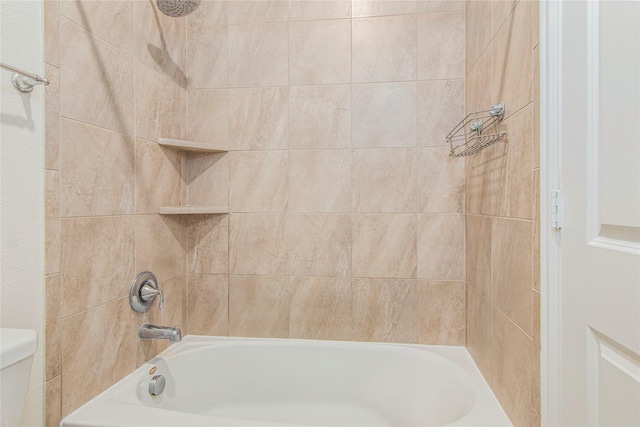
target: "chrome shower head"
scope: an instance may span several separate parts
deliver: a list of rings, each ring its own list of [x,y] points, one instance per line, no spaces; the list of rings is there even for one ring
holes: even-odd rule
[[[199,5],[201,0],[157,0],[157,5],[161,12],[168,16],[173,17],[182,17],[187,15],[193,12]]]

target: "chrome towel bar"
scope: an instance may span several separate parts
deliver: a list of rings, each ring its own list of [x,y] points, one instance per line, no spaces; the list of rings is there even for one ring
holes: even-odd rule
[[[8,70],[14,72],[12,76],[12,83],[15,88],[21,92],[28,93],[32,91],[34,86],[40,84],[45,85],[49,84],[49,80],[36,74],[35,74],[24,71],[16,67],[0,62],[0,67]]]

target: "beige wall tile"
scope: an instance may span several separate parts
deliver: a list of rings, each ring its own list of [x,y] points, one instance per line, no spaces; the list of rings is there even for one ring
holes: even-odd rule
[[[471,215],[466,215],[466,278],[468,285],[472,286],[478,293],[487,299],[491,301],[491,266],[492,238],[492,218],[487,216]]]
[[[257,23],[272,22],[287,21],[288,17],[288,2],[285,0],[263,0],[259,1],[245,0],[231,0],[228,5],[228,18],[229,24],[238,24]]]
[[[532,101],[532,61],[531,30],[531,6],[532,2],[528,1],[519,2],[512,14],[501,28],[492,43],[492,100],[504,100],[507,116],[513,114]]]
[[[285,214],[230,214],[229,225],[229,270],[231,274],[283,275],[288,273],[289,249],[285,240]]]
[[[272,23],[270,24],[257,24],[234,26],[230,26],[228,32],[228,46],[229,86],[234,87],[275,86],[283,86],[288,84],[288,23]],[[234,1],[229,4],[240,3]]]
[[[348,214],[288,214],[286,217],[284,238],[289,252],[288,275],[316,276],[349,276],[351,272],[351,225]]]
[[[465,280],[465,219],[463,214],[437,214],[427,213],[418,215],[418,236],[417,240],[418,266],[418,278],[446,280]]]
[[[488,5],[491,11],[491,21],[492,27],[491,31],[491,36],[495,36],[512,12],[518,1],[519,0],[491,0]]]
[[[289,23],[289,84],[293,85],[310,84],[324,84],[347,83],[351,82],[351,22],[347,20],[325,20],[321,21]]]
[[[52,170],[60,170],[60,104],[59,79],[60,81],[59,69],[46,63],[45,68],[45,74],[50,83],[47,87],[45,93],[45,168]],[[55,3],[53,1],[45,1],[45,4]]]
[[[467,301],[466,322],[467,326],[466,335],[466,347],[486,380],[489,384],[493,384],[493,377],[494,375],[492,358],[494,355],[492,308],[491,302],[481,296],[473,287],[467,286]]]
[[[466,81],[466,114],[481,111],[486,111],[493,104],[500,101],[492,99],[491,89],[492,73],[492,49],[486,49],[478,61],[468,74]]]
[[[352,147],[357,148],[392,147],[411,147],[416,145],[416,82],[404,82],[400,83],[385,83],[352,85]]]
[[[186,88],[186,20],[169,17],[160,12],[154,2],[138,1],[133,1],[135,13],[134,25],[135,29],[134,52],[136,58],[152,69],[163,74],[181,86]]]
[[[189,90],[187,96],[188,121],[187,122],[187,136],[189,140],[213,143],[228,147],[229,143],[229,92],[225,89],[213,90],[215,89],[200,89],[196,90]]]
[[[355,340],[362,341],[417,343],[418,333],[418,298],[415,280],[401,280],[373,278],[369,279],[353,279],[352,284],[353,311],[354,325],[353,335]]]
[[[463,11],[465,8],[465,0],[417,0],[417,9],[418,13],[450,12],[453,11]]]
[[[524,333],[511,321],[498,310],[494,309],[492,313],[493,321],[493,334],[495,346],[492,350],[492,380],[490,384],[505,411],[514,425],[529,425],[532,414],[531,406],[532,380],[532,339]]]
[[[292,295],[291,299],[289,325],[289,337],[296,339],[311,339],[350,340],[353,321],[352,314],[352,295],[350,278],[332,278],[296,277],[291,279],[291,289]]]
[[[352,211],[357,212],[415,212],[417,195],[416,184],[416,148],[402,148],[400,149],[374,149],[352,150]]]
[[[234,150],[279,149],[288,147],[288,136],[289,120],[288,116],[289,102],[289,88],[255,88],[253,89],[233,89],[229,91],[229,120],[230,148]]]
[[[289,0],[289,20],[293,21],[306,20],[315,20],[330,19],[347,18],[351,18],[351,0]]]
[[[465,19],[464,12],[449,12],[445,13],[436,13],[420,15],[418,20],[417,75],[418,80],[463,78],[465,74]]]
[[[184,89],[160,74],[150,70],[140,62],[135,63],[135,88],[136,92],[135,113],[135,136],[154,142],[159,138],[186,139],[186,93]]]
[[[491,0],[475,1],[467,3],[466,12],[466,60],[467,72],[472,70],[489,45],[493,37],[491,26]],[[475,91],[468,91],[469,94]]]
[[[60,273],[61,242],[60,203],[60,172],[46,170],[45,173],[45,274]]]
[[[352,13],[353,17],[370,16],[394,15],[405,14],[412,14],[416,12],[417,8],[417,4],[416,0],[353,0],[352,2],[353,12]]]
[[[181,170],[180,153],[174,149],[163,147],[154,142],[136,139],[136,207],[137,213],[157,213],[160,206],[176,206],[180,204],[181,198],[180,192],[182,179],[180,174]]]
[[[43,21],[44,25],[44,57],[45,63],[58,67],[60,64],[60,31],[59,0],[45,0],[43,9],[44,17]],[[51,80],[49,73],[45,75]],[[47,92],[52,88],[49,85]],[[47,106],[46,110],[47,114],[49,109]]]
[[[533,328],[532,359],[532,407],[539,415],[541,412],[541,369],[540,364],[541,350],[540,331],[541,327],[540,323],[541,297],[540,292],[536,290],[532,290],[533,311]],[[537,425],[540,425],[539,421]]]
[[[235,152],[229,153],[230,159],[230,206],[232,211],[245,212],[284,212],[287,208],[289,196],[288,168],[289,156],[288,151],[257,151],[255,152]]]
[[[62,374],[62,416],[65,416],[134,370],[136,366],[135,345],[137,338],[135,328],[134,316],[126,297],[97,307],[62,320],[63,365]],[[86,381],[89,374],[93,380]]]
[[[61,289],[60,274],[45,276],[45,326],[46,330],[45,349],[45,381],[48,381],[61,374],[61,340],[60,331],[61,309]]]
[[[298,86],[289,88],[289,149],[336,148],[348,148],[351,144],[351,85],[323,85],[321,86]]]
[[[118,0],[112,1],[68,0],[60,0],[60,14],[64,16],[119,49],[130,55],[133,55],[134,27],[134,10],[133,1]]]
[[[287,277],[257,276],[229,276],[229,336],[245,336],[275,338],[287,338],[289,334],[289,317],[292,292],[291,285],[291,279]]]
[[[188,316],[189,334],[202,335],[212,335],[227,336],[229,331],[228,317],[228,276],[214,275],[193,274],[189,276],[188,293]]]
[[[449,157],[449,147],[417,147],[417,206],[419,212],[455,212],[464,213],[464,196],[465,166],[464,159]]]
[[[227,51],[228,47],[227,38],[227,26],[206,26],[204,27],[188,27],[186,64],[188,72],[187,87],[191,89],[200,88],[223,88],[228,86],[228,74]]]
[[[289,154],[289,198],[288,211],[293,212],[349,212],[351,205],[351,152],[347,150],[311,150],[297,151],[291,150]]]
[[[532,226],[531,221],[514,220],[505,218],[494,218],[492,228],[492,261],[491,265],[492,277],[492,303],[528,334],[532,334],[532,303],[531,299],[532,279]]]
[[[234,0],[203,0],[194,12],[187,16],[187,22],[189,26],[200,26],[223,25],[227,24],[228,20],[228,4]]]
[[[187,191],[186,204],[193,205],[208,205],[225,207],[229,205],[229,167],[230,157],[224,153],[214,154],[208,153],[192,153],[183,158],[183,164],[186,170],[183,174],[186,181]]]
[[[228,274],[228,247],[229,215],[197,215],[189,218],[188,233],[188,270],[189,274]]]
[[[464,96],[465,80],[438,80],[434,81],[417,82],[417,146],[435,146],[440,147],[445,144],[446,136],[464,117]]]
[[[531,104],[529,106],[508,118],[501,126],[507,133],[506,137],[492,147],[491,151],[493,156],[491,168],[495,174],[496,180],[492,182],[492,211],[494,215],[526,219],[531,219],[532,209],[532,162],[531,158],[533,130],[533,110]]]
[[[416,15],[406,15],[402,16],[353,19],[353,82],[396,81],[416,80],[416,56],[418,29]],[[357,4],[353,4],[355,12]]]
[[[45,383],[45,394],[46,398],[45,415],[45,427],[59,427],[61,420],[61,376],[58,376],[46,382]]]
[[[129,214],[134,212],[135,175],[134,150],[134,142],[133,138],[101,128],[63,119],[61,129],[62,141],[61,170],[61,217],[120,214]]]
[[[127,292],[127,285],[134,276],[134,222],[132,216],[101,217],[66,219],[62,219],[62,239],[63,243],[61,276],[62,290],[62,317],[68,316],[125,296]]]
[[[540,6],[538,1],[533,1],[532,8],[532,46],[534,47],[538,46],[540,40],[540,36],[539,32],[540,30],[539,18],[540,10]]]
[[[490,214],[492,197],[491,190],[491,157],[490,153],[491,149],[486,149],[474,155],[465,158],[466,163],[465,170],[465,208],[467,213],[480,214]]]
[[[533,125],[532,162],[533,168],[540,168],[540,106],[541,108],[540,99],[540,48],[536,47],[533,51],[533,57],[532,61],[533,71]]]
[[[461,281],[436,281],[418,280],[417,284],[419,304],[419,320],[418,343],[424,344],[447,345],[464,345],[466,328],[465,321],[466,317],[465,308],[465,284]]]
[[[533,231],[532,253],[533,255],[533,271],[532,275],[533,279],[533,285],[534,289],[540,290],[541,263],[540,256],[541,249],[540,236],[540,169],[533,170],[533,199],[532,203],[533,209],[532,215],[533,219],[532,223]]]
[[[186,268],[186,232],[180,219],[158,215],[136,215],[135,220],[136,229],[135,238],[136,264],[136,272],[150,271],[154,272],[160,282],[165,282],[171,279],[184,275]]]
[[[417,266],[416,241],[416,214],[361,214],[352,216],[352,276],[361,277],[415,278]]]
[[[66,47],[60,53],[60,109],[62,116],[120,132],[129,135],[133,134],[134,100],[134,81],[131,77],[133,66],[133,59],[117,49],[68,20],[62,18],[60,31],[61,45]],[[91,85],[77,85],[80,81],[85,82],[90,81]]]

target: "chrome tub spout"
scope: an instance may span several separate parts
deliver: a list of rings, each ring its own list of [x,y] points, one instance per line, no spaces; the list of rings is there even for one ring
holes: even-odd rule
[[[152,324],[144,323],[140,328],[138,334],[140,338],[145,339],[169,339],[173,343],[181,341],[181,333],[180,329],[176,326],[172,327],[151,325]]]

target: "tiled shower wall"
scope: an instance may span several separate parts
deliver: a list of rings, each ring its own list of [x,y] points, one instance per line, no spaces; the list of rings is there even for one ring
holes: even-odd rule
[[[231,151],[223,155],[202,155],[189,158],[186,198],[192,204],[229,204],[230,215],[192,217],[189,228],[189,332],[243,336],[450,344],[465,344],[464,161],[449,159],[443,138],[464,114],[464,2],[452,1],[206,1],[187,19],[188,131],[189,139],[226,143]]]
[[[156,136],[179,138],[186,136],[186,23],[184,19],[170,19],[159,13],[150,1],[65,1],[45,0],[46,74],[53,82],[46,88],[46,272],[46,422],[48,426],[58,425],[59,419],[108,387],[160,350],[162,345],[141,343],[137,336],[137,327],[146,321],[162,324],[184,325],[186,316],[186,231],[181,219],[174,220],[156,215],[158,205],[180,204],[181,193],[179,154],[157,147]],[[136,316],[129,307],[127,297],[129,284],[136,274],[144,270],[155,271],[166,294],[166,308],[160,313],[156,308],[148,315]]]
[[[502,99],[507,106],[503,129],[507,131],[506,139],[467,159],[466,170],[466,246],[467,280],[467,347],[514,424],[519,426],[540,425],[539,344],[540,287],[539,266],[539,179],[540,175],[539,136],[539,65],[538,2],[521,0],[500,2],[467,1],[466,10],[467,87],[466,92],[466,112],[485,110]]]

